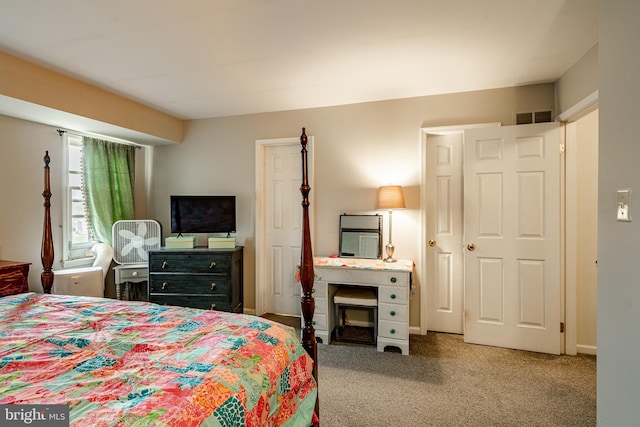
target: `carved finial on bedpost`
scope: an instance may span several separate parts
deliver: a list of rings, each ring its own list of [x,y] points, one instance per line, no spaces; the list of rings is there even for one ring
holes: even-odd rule
[[[50,166],[49,168],[50,158],[47,150],[44,157],[44,186],[44,190],[42,194],[44,198],[44,205],[45,211],[41,255],[43,270],[41,274],[41,281],[44,293],[50,294],[54,279],[54,275],[52,271],[52,266],[54,258],[54,249],[52,236],[50,206],[51,207],[50,199],[52,195],[50,189]]]
[[[307,147],[307,136],[305,132],[305,128],[302,128],[302,133],[300,137],[302,160],[302,184],[300,188],[303,198],[302,202],[303,214],[303,235],[301,259],[300,278],[303,293],[301,301],[301,305],[304,324],[302,331],[302,343],[305,349],[314,361],[313,376],[318,381],[317,362],[317,346],[314,327],[312,323],[315,309],[315,301],[312,293],[314,280],[314,269],[310,228],[309,213],[309,207],[310,203],[308,197],[311,189],[308,182]],[[316,414],[319,415],[318,401],[316,401]]]

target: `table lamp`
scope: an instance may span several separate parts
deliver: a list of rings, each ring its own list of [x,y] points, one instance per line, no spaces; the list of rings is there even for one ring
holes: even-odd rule
[[[393,256],[395,249],[395,247],[392,242],[392,209],[398,209],[405,208],[405,204],[402,187],[398,185],[391,186],[382,186],[378,188],[377,209],[389,209],[389,241],[385,248],[387,257],[382,261],[387,262],[396,262],[396,260]]]

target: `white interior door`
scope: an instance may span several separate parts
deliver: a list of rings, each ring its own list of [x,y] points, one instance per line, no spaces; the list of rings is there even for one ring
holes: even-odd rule
[[[426,168],[427,216],[426,220],[427,234],[427,320],[429,330],[459,334],[463,333],[463,192],[463,170],[463,133],[459,132],[454,134],[440,135],[429,135],[426,144]]]
[[[300,314],[301,286],[295,280],[295,271],[301,257],[302,227],[302,213],[300,188],[301,182],[301,170],[300,143],[268,146],[265,153],[264,205],[265,243],[264,261],[265,269],[264,282],[266,286],[265,311],[272,313],[297,316]]]
[[[465,268],[465,327],[464,336],[466,342],[557,354],[561,352],[561,300],[560,249],[560,138],[559,125],[555,123],[510,126],[494,129],[490,128],[465,131],[464,147],[464,178]]]

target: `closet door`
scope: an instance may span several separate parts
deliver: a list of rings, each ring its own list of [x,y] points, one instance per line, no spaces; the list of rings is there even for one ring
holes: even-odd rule
[[[561,352],[561,308],[560,239],[561,208],[560,203],[560,138],[559,125],[555,123],[538,124],[479,129],[465,131],[464,148],[465,298],[465,342],[556,354]]]
[[[427,236],[427,247],[425,248],[427,256],[427,322],[429,330],[442,332],[463,334],[463,262],[463,170],[463,133],[458,133],[443,135],[431,135],[427,138],[426,155],[426,172],[427,214],[426,218]]]

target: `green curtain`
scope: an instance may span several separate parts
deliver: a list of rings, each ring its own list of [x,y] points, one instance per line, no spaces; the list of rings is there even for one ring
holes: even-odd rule
[[[112,226],[117,220],[134,220],[135,146],[110,142],[84,136],[82,168],[83,189],[86,203],[85,210],[92,233],[96,241],[111,244]]]

